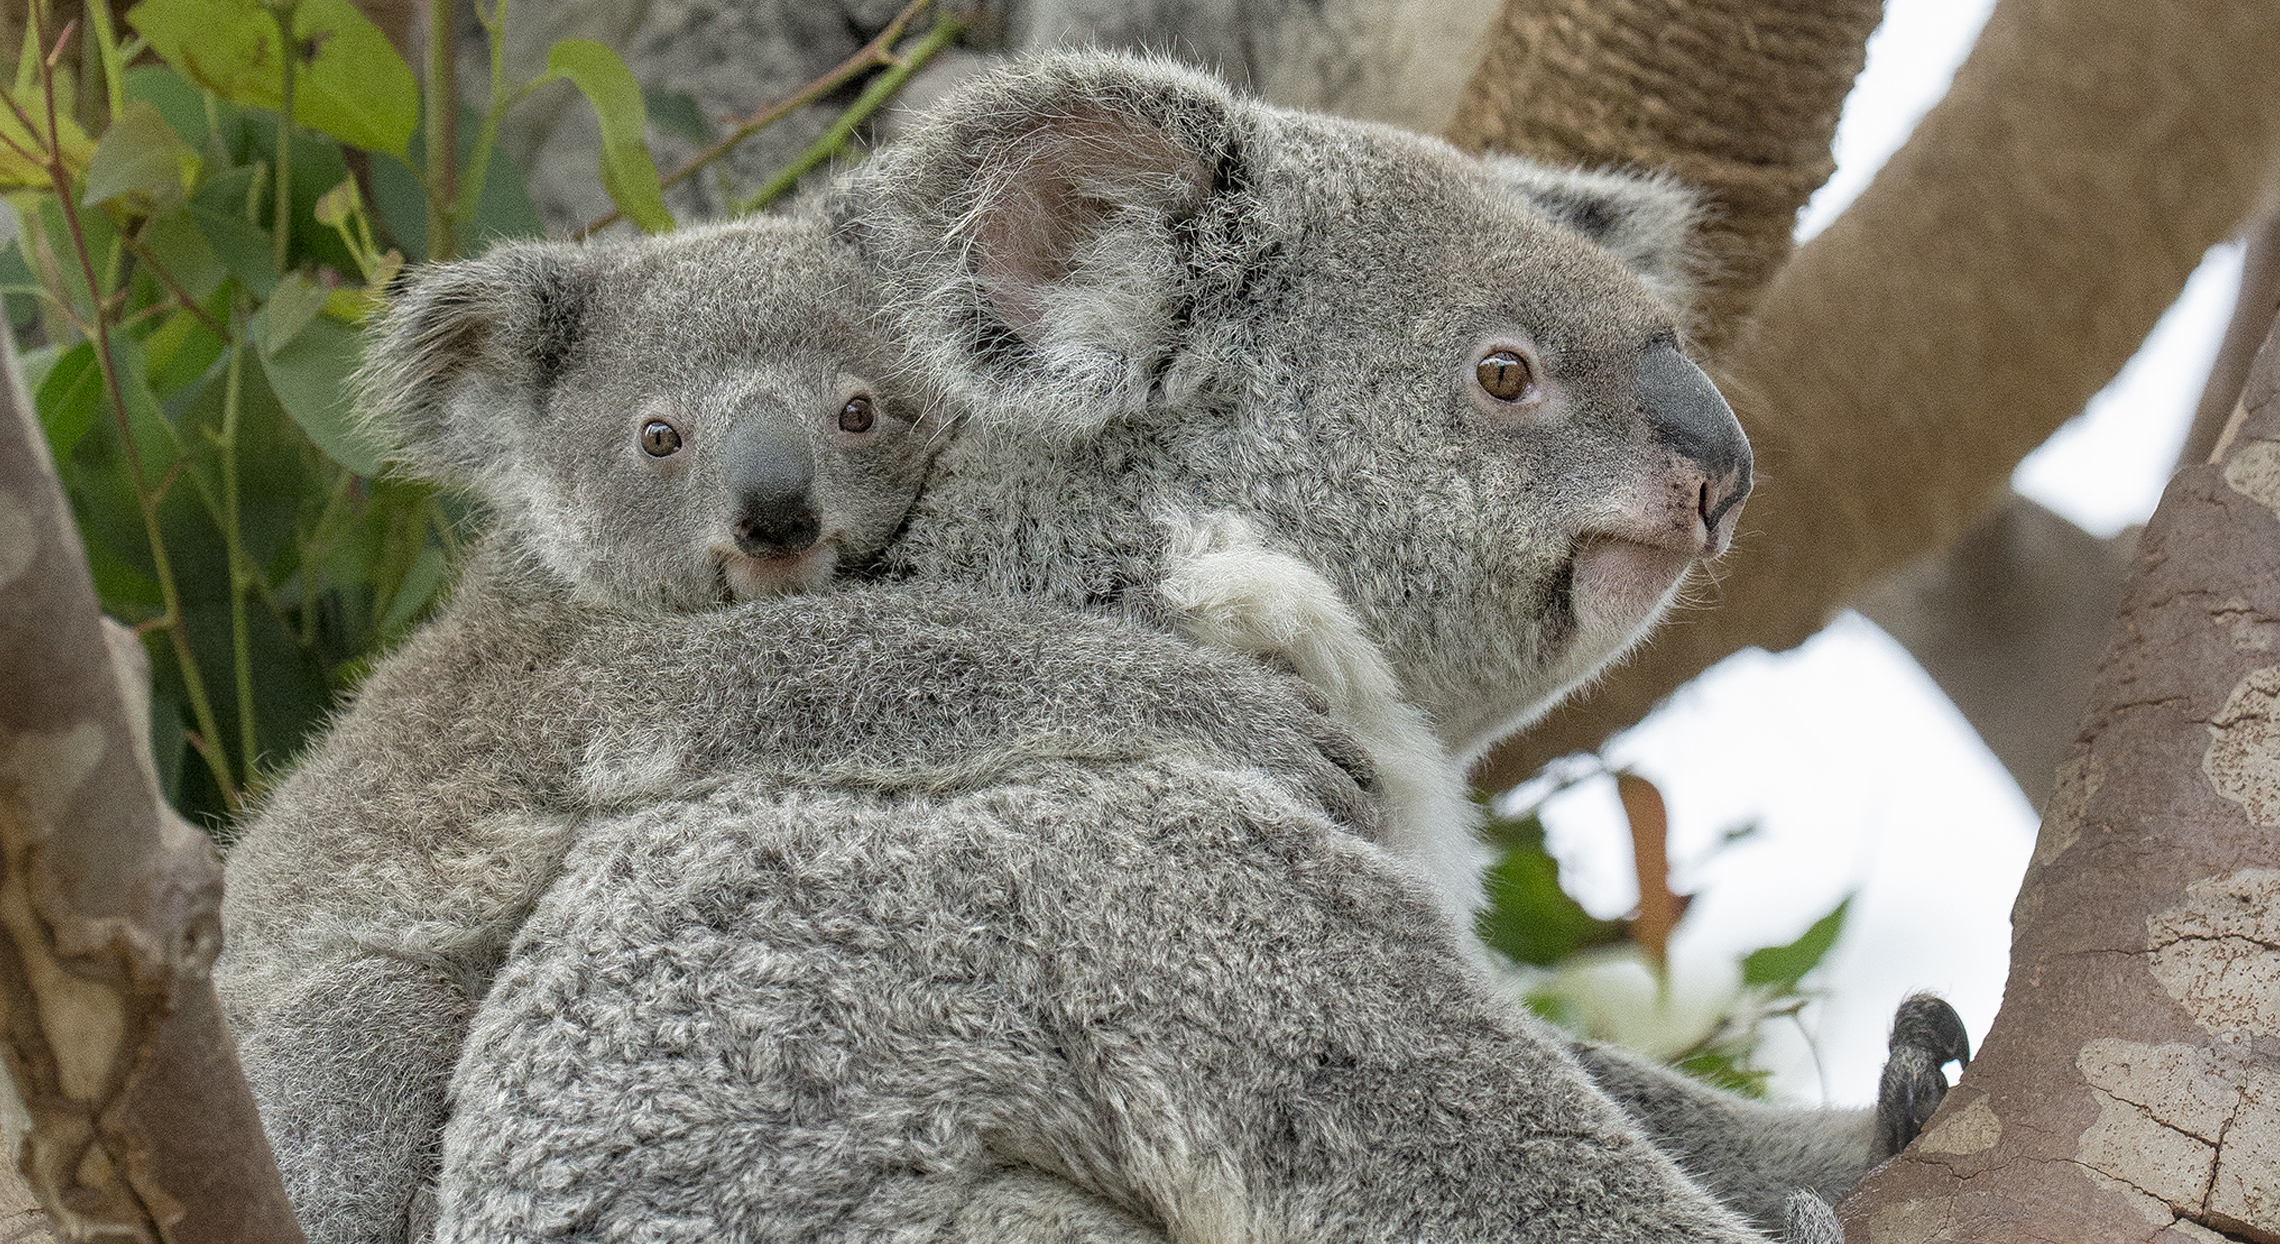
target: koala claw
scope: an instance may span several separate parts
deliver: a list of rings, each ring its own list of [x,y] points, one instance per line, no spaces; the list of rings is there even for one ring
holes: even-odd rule
[[[1888,1058],[1881,1079],[1876,1110],[1876,1132],[1872,1159],[1879,1162],[1898,1153],[1918,1135],[1949,1089],[1942,1068],[1951,1060],[1966,1068],[1970,1060],[1970,1040],[1960,1017],[1944,1000],[1929,994],[1916,994],[1904,1000],[1895,1013]]]

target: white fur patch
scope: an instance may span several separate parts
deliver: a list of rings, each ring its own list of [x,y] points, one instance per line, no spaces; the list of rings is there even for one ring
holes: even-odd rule
[[[1462,769],[1437,739],[1424,712],[1406,698],[1389,661],[1329,580],[1305,561],[1268,547],[1253,523],[1234,514],[1175,515],[1166,520],[1171,539],[1159,592],[1181,634],[1199,644],[1245,655],[1281,658],[1329,701],[1332,718],[1356,737],[1377,770],[1389,813],[1386,847],[1425,880],[1460,927],[1467,928],[1482,903],[1480,877],[1486,854],[1475,833],[1481,818]]]

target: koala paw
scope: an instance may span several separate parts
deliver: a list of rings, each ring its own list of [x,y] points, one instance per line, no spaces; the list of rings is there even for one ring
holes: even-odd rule
[[[1786,1244],[1844,1244],[1842,1228],[1831,1206],[1812,1191],[1800,1190],[1791,1193],[1784,1205],[1785,1228],[1783,1238]]]
[[[1943,1068],[1950,1060],[1967,1067],[1971,1056],[1968,1034],[1959,1016],[1944,1000],[1929,994],[1916,994],[1903,1001],[1895,1013],[1887,1062],[1882,1073],[1876,1110],[1876,1132],[1871,1161],[1879,1162],[1896,1154],[1918,1135],[1949,1089]]]

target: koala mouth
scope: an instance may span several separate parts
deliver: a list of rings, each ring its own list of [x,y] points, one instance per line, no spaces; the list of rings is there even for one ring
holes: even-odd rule
[[[768,557],[754,557],[731,547],[714,549],[725,600],[741,601],[814,590],[828,584],[836,570],[839,554],[835,544],[824,540],[799,553]]]

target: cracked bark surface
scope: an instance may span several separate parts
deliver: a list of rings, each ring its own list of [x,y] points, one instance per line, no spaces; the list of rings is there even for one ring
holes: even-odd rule
[[[1760,477],[1729,564],[1705,594],[1719,603],[1661,631],[1637,658],[1490,755],[1474,775],[1491,788],[1517,782],[1560,754],[1595,748],[1708,666],[1743,647],[1790,648],[1816,632],[1836,610],[1885,573],[1950,545],[2000,501],[2015,463],[2076,412],[2129,358],[2210,246],[2235,231],[2270,184],[2280,143],[2280,97],[2265,78],[2280,58],[2280,7],[2251,0],[1999,0],[1982,37],[1945,96],[1850,211],[1765,276],[1775,240],[1709,239],[1727,280],[1714,288],[1714,316],[1749,306],[1746,320],[1707,328],[1717,374],[1757,448]],[[1674,94],[1661,67],[1686,57],[1721,64],[1747,53],[1754,15],[1798,7],[1776,0],[1736,8],[1643,0],[1612,7],[1649,31],[1600,35],[1613,75],[1588,103],[1562,105],[1592,125],[1474,116],[1481,109],[1536,107],[1548,84],[1488,90],[1488,76],[1542,75],[1548,50],[1571,46],[1593,10],[1567,0],[1508,0],[1507,13],[1451,131],[1457,140],[1582,162],[1685,168],[1699,143],[1720,154],[1736,144],[1664,116]],[[1746,103],[1773,78],[1739,74],[1727,89]],[[1654,74],[1623,71],[1625,57],[1645,57]],[[1803,161],[1804,144],[1760,159]],[[1620,92],[1642,96],[1628,120]],[[1755,212],[1760,230],[1780,214]]]
[[[8,1070],[0,1106],[19,1176],[0,1187],[0,1239],[41,1239],[46,1229],[20,1198],[29,1190],[65,1239],[266,1244],[301,1241],[206,974],[220,945],[221,867],[206,836],[181,821],[162,801],[148,751],[147,689],[141,681],[139,641],[106,639],[80,544],[6,335],[0,331],[0,1045]]]
[[[2140,540],[2117,625],[2071,755],[2061,768],[2014,914],[2013,957],[2003,1007],[1972,1064],[1912,1148],[1873,1174],[1839,1209],[1854,1244],[2009,1244],[2014,1241],[2280,1241],[2280,332],[2268,337],[2216,462],[2180,471]]]

